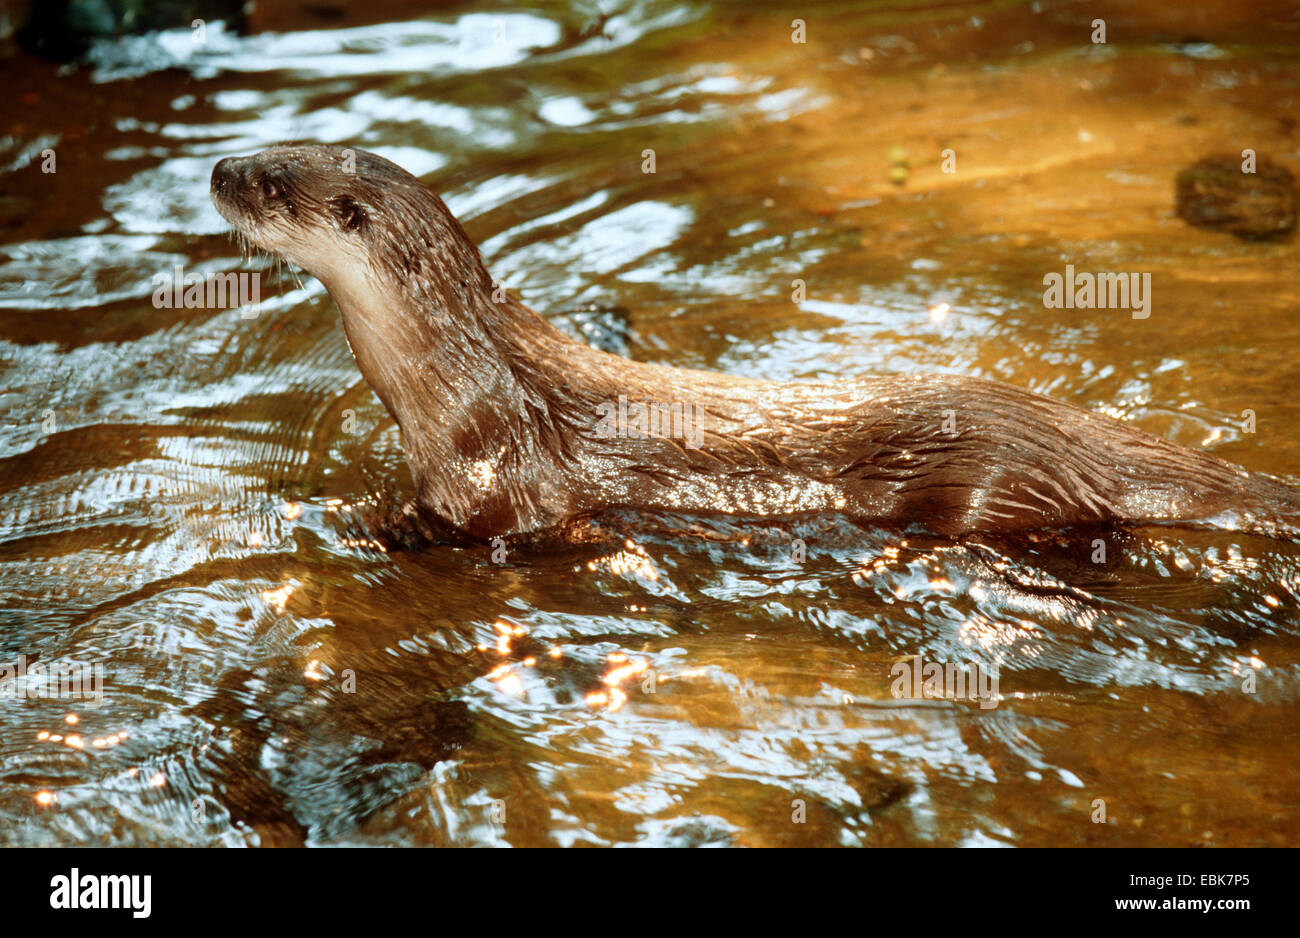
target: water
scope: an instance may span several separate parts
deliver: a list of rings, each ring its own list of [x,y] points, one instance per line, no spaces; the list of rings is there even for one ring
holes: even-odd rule
[[[230,310],[154,308],[155,274],[249,270],[206,197],[212,163],[289,137],[364,146],[428,178],[464,222],[495,275],[565,329],[587,303],[628,309],[632,358],[784,379],[937,371],[989,376],[1041,391],[1261,470],[1286,474],[1300,464],[1294,243],[1251,244],[1187,227],[1173,215],[1173,176],[1196,157],[1249,146],[1296,167],[1297,19],[1283,4],[1246,14],[1212,3],[1213,34],[1153,3],[1117,6],[1103,47],[1075,4],[819,5],[806,14],[807,43],[792,43],[789,10],[769,4],[607,3],[455,6],[414,22],[296,21],[244,38],[211,23],[201,45],[186,31],[100,44],[86,68],[8,61],[0,156],[0,400],[0,663],[101,667],[103,700],[0,698],[0,839],[9,844],[192,844],[1283,845],[1297,842],[1296,702],[1300,697],[1300,546],[1238,535],[1158,528],[954,542],[810,521],[802,561],[783,533],[747,527],[729,543],[645,531],[623,546],[493,557],[490,549],[382,553],[368,543],[363,516],[396,508],[410,492],[397,431],[354,367],[331,301],[315,280],[272,269],[257,319]],[[1043,308],[1043,275],[1077,269],[1152,273],[1152,314]],[[995,700],[896,699],[891,668],[917,659],[996,672]],[[58,172],[39,171],[51,146]]]

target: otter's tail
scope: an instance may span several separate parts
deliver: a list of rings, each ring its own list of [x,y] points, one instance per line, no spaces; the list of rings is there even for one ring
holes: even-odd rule
[[[1190,449],[1148,434],[1130,431],[1117,439],[1115,448],[1109,451],[1117,474],[1111,478],[1122,494],[1115,500],[1121,516],[1127,520],[1179,522],[1300,542],[1300,488],[1274,476],[1249,471],[1206,452]]]
[[[1300,542],[1300,489],[1272,477],[1259,474],[1251,474],[1238,494],[1237,503],[1228,508],[1222,515],[1223,525],[1219,524],[1220,516],[1209,519],[1218,526],[1290,541]]]
[[[1145,470],[1151,474],[1129,491],[1125,505],[1135,518],[1191,523],[1195,525],[1259,535],[1300,543],[1300,489],[1272,476],[1250,472],[1208,454],[1179,449],[1173,463],[1158,459]]]

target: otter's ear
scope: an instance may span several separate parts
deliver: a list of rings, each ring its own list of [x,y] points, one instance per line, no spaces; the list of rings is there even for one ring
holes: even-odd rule
[[[366,214],[362,206],[349,197],[341,197],[331,201],[331,208],[341,228],[348,231],[358,231],[366,224]]]

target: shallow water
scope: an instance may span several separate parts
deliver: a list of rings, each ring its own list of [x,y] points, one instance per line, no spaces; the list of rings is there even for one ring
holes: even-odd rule
[[[243,38],[212,24],[200,45],[186,31],[100,44],[85,68],[7,61],[0,178],[0,661],[101,665],[103,701],[0,698],[0,839],[9,844],[194,844],[1283,845],[1297,842],[1300,546],[1233,534],[1158,528],[951,541],[807,521],[801,561],[786,532],[741,525],[742,540],[716,543],[658,531],[633,534],[623,547],[509,553],[448,548],[386,554],[367,544],[363,515],[398,507],[410,491],[396,429],[355,369],[330,299],[314,279],[274,274],[255,320],[234,310],[154,308],[156,273],[248,270],[206,196],[212,163],[289,137],[361,145],[395,159],[442,191],[499,278],[566,329],[586,304],[627,309],[631,357],[780,379],[943,371],[1005,379],[1278,475],[1300,467],[1296,242],[1253,244],[1185,226],[1173,213],[1173,176],[1203,154],[1249,148],[1299,166],[1300,22],[1285,4],[1162,13],[1160,4],[818,4],[807,13],[807,43],[791,43],[790,11],[771,4],[612,3],[450,7],[417,22],[312,21],[305,11]],[[1065,269],[1150,272],[1152,311],[1044,309],[1043,276]],[[913,659],[978,665],[999,678],[995,699],[897,699],[890,667]],[[1093,16],[1109,16],[1110,44],[1088,41]],[[57,173],[39,171],[44,148],[56,149]]]

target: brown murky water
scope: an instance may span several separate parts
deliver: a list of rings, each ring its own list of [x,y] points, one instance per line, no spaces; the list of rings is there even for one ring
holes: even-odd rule
[[[1187,226],[1173,214],[1173,177],[1201,155],[1250,149],[1300,168],[1300,21],[1291,5],[1014,3],[807,5],[611,2],[447,7],[414,22],[313,21],[310,10],[275,14],[243,38],[211,25],[201,44],[185,31],[98,45],[89,68],[8,61],[0,126],[0,664],[100,667],[103,700],[0,696],[0,839],[9,844],[203,844],[1282,845],[1298,841],[1300,790],[1300,544],[1168,528],[1106,533],[1106,562],[1094,563],[1094,533],[959,543],[879,532],[809,529],[806,561],[761,536],[742,546],[647,534],[622,551],[535,555],[443,548],[387,555],[366,546],[360,514],[399,506],[409,489],[396,429],[356,372],[330,300],[315,280],[273,276],[256,320],[232,310],[154,308],[155,274],[247,270],[206,197],[212,163],[289,137],[361,145],[393,158],[441,189],[499,278],[569,329],[586,303],[627,309],[631,357],[783,379],[941,370],[1006,379],[1279,475],[1300,468],[1296,242],[1253,244]],[[1066,266],[1151,274],[1150,318],[1119,310],[1044,309],[1043,277]],[[893,697],[891,665],[920,659],[978,665],[999,676],[997,704]],[[1096,16],[1107,17],[1108,44],[1089,41]],[[791,42],[792,18],[806,20],[806,43]],[[57,173],[41,172],[43,149],[56,150]]]

